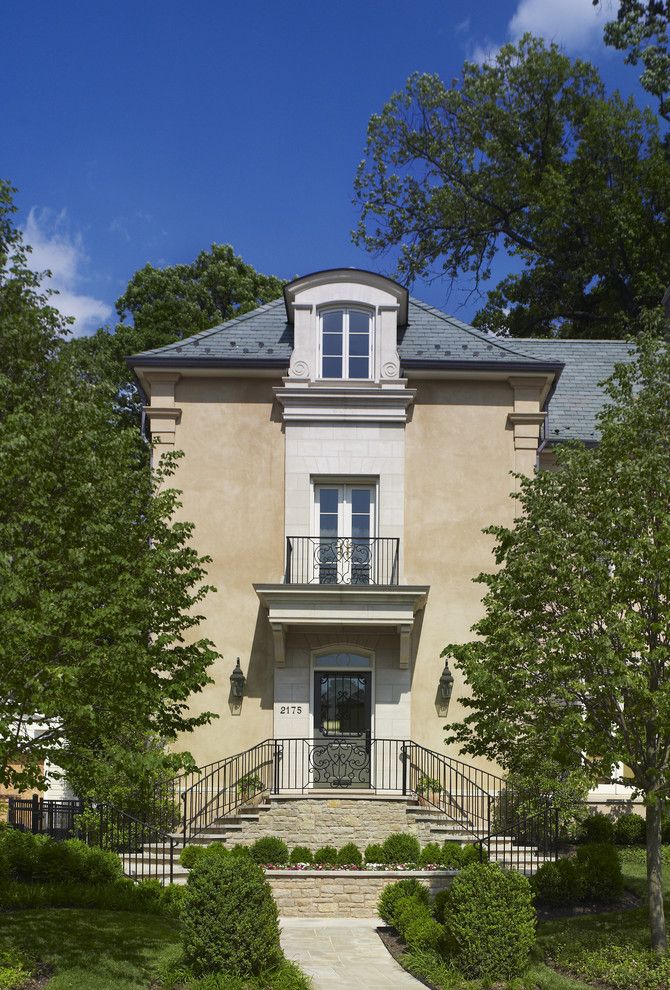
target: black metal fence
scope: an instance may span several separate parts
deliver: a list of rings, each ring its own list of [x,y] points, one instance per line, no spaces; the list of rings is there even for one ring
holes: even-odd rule
[[[285,584],[358,585],[370,585],[393,586],[399,583],[399,539],[386,537],[366,538],[330,538],[287,536]]]
[[[77,818],[82,812],[84,807],[82,800],[59,800],[45,799],[36,795],[26,799],[10,796],[8,800],[8,824],[21,830],[36,834],[43,833],[59,839],[74,837],[78,835]]]

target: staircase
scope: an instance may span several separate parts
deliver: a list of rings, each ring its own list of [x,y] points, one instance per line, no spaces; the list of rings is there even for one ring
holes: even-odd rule
[[[364,787],[358,786],[353,773],[360,773],[362,746],[334,739],[317,747],[313,740],[266,740],[250,750],[173,779],[156,791],[154,825],[143,824],[116,809],[107,809],[126,874],[134,878],[157,877],[163,882],[183,882],[188,873],[179,863],[179,854],[184,845],[217,843],[250,845],[262,835],[278,835],[291,847],[304,844],[313,849],[329,843],[338,847],[353,840],[361,849],[395,831],[412,831],[422,843],[450,841],[478,844],[491,861],[530,875],[543,863],[557,858],[558,830],[557,812],[548,798],[518,793],[499,777],[406,740],[376,740],[367,743]],[[340,786],[321,788],[313,784],[315,769],[323,775],[324,764]]]

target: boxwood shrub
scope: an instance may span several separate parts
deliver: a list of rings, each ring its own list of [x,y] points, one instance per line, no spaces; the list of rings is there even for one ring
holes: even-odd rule
[[[614,829],[614,821],[603,813],[597,812],[587,816],[583,821],[580,828],[578,837],[580,842],[589,843],[613,843],[615,838]]]
[[[444,923],[445,917],[445,908],[448,901],[449,892],[448,888],[436,892],[431,905],[433,917],[440,923]]]
[[[332,845],[326,845],[316,850],[313,857],[313,862],[315,865],[334,866],[337,862],[337,850]]]
[[[366,863],[376,863],[380,864],[385,863],[385,854],[381,844],[374,843],[369,845],[365,848],[364,859]]]
[[[390,864],[419,863],[421,856],[421,849],[419,841],[416,836],[410,833],[393,833],[387,838],[383,844],[383,849],[386,863]]]
[[[283,865],[289,863],[289,852],[288,847],[282,839],[274,836],[267,836],[258,839],[251,846],[249,850],[252,858],[257,864]]]
[[[553,862],[544,863],[533,876],[530,882],[537,901],[541,905],[553,907],[568,906],[573,906],[583,901],[586,895],[586,881],[584,873],[575,857],[569,857]]]
[[[361,866],[363,861],[363,857],[357,846],[353,843],[347,843],[338,852],[336,861],[338,866]]]
[[[311,851],[308,847],[302,846],[295,846],[292,850],[290,856],[290,863],[295,864],[306,863],[311,864],[313,861],[313,856]]]
[[[590,843],[578,848],[576,856],[577,866],[584,878],[585,894],[586,898],[598,902],[606,902],[617,899],[623,892],[623,879],[619,857],[616,847],[610,843]]]
[[[646,841],[646,822],[644,818],[634,813],[625,813],[616,820],[614,828],[616,843],[620,845],[643,845]]]
[[[283,959],[279,937],[278,911],[269,886],[260,867],[246,857],[229,857],[219,859],[214,857],[203,858],[194,865],[189,875],[181,911],[181,935],[184,960],[196,976],[223,973],[239,977],[256,976],[278,965]]]
[[[427,951],[438,952],[443,947],[445,939],[445,928],[428,913],[422,912],[407,924],[403,933],[403,937],[410,949],[417,951]]]
[[[120,858],[116,854],[85,843],[76,839],[57,841],[47,836],[37,835],[5,826],[0,828],[0,879],[24,882],[74,883],[101,885],[117,882],[123,874]]]
[[[443,861],[443,849],[438,842],[430,842],[421,850],[420,863],[422,865],[442,865]]]
[[[385,886],[380,895],[377,907],[378,914],[387,924],[395,926],[395,909],[398,901],[406,897],[414,897],[428,906],[430,901],[429,891],[417,878],[409,877]]]
[[[190,845],[183,848],[180,853],[179,860],[182,866],[191,869],[201,859],[205,857],[222,857],[229,854],[229,850],[221,842],[216,842],[209,845]]]
[[[530,953],[535,941],[535,913],[530,885],[527,878],[518,873],[502,871],[497,864],[473,863],[462,870],[454,879],[450,888],[445,911],[445,926],[449,950],[460,970],[468,977],[486,980],[514,979],[522,974],[527,967]]]

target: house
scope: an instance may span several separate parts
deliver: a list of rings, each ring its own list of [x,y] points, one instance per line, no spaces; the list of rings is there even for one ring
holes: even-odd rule
[[[205,619],[198,633],[212,639],[224,657],[212,672],[215,681],[193,700],[194,709],[216,711],[220,718],[183,741],[201,767],[253,748],[265,740],[281,740],[281,765],[274,767],[276,789],[398,789],[401,744],[411,739],[421,757],[419,780],[436,779],[434,759],[460,756],[445,749],[443,726],[461,716],[464,688],[457,671],[445,671],[440,654],[446,642],[465,641],[481,611],[481,587],[471,579],[492,566],[492,539],[481,531],[490,524],[512,524],[515,512],[511,473],[553,467],[556,444],[568,439],[597,443],[596,416],[604,401],[600,384],[620,361],[630,360],[630,345],[619,341],[504,340],[488,336],[418,300],[395,281],[371,272],[345,268],[316,272],[287,284],[283,298],[189,338],[128,359],[146,394],[145,418],[158,455],[173,448],[184,452],[174,483],[183,493],[183,517],[194,522],[198,548],[212,556],[209,578],[219,591],[204,603]],[[473,761],[473,789],[497,768]],[[601,799],[624,797],[626,788],[607,786]]]

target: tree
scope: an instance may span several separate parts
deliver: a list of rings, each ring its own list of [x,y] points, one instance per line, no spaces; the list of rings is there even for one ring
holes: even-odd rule
[[[115,384],[119,392],[121,405],[130,412],[132,425],[138,425],[141,402],[136,382],[130,380],[124,358],[128,355],[172,343],[250,311],[281,296],[284,282],[275,276],[261,274],[235,254],[232,246],[213,244],[210,251],[202,251],[192,263],[156,268],[148,264],[133,275],[124,293],[116,302],[117,313],[122,320],[130,317],[133,323],[120,323],[113,334],[101,328],[93,337],[75,339],[70,345],[77,354],[77,360],[92,380],[106,380]]]
[[[137,430],[121,429],[115,390],[107,383],[90,383],[64,343],[67,326],[39,289],[40,278],[27,268],[27,255],[13,221],[12,189],[5,183],[0,184],[0,545],[0,781],[19,788],[40,783],[45,756],[63,768],[80,793],[99,793],[99,786],[187,760],[182,754],[165,755],[158,745],[209,720],[211,714],[189,715],[188,698],[210,681],[206,671],[217,655],[210,642],[194,635],[200,620],[196,606],[211,589],[204,583],[208,561],[192,547],[193,525],[175,520],[179,494],[169,487],[175,456],[162,458],[154,472],[147,470],[146,444]]]
[[[670,793],[670,450],[670,351],[649,332],[659,333],[660,316],[647,315],[635,363],[619,366],[606,388],[610,402],[600,417],[601,441],[596,449],[567,444],[558,450],[559,470],[520,479],[520,514],[512,528],[494,526],[487,530],[495,539],[496,570],[475,579],[486,587],[483,617],[472,627],[479,640],[447,647],[444,652],[462,669],[472,694],[462,702],[470,710],[463,722],[448,725],[449,742],[459,742],[466,752],[493,758],[510,771],[527,775],[532,763],[589,774],[591,781],[610,776],[619,763],[631,768],[633,787],[645,800],[647,823],[647,867],[652,945],[661,952],[667,948],[661,881],[661,826],[663,806]]]
[[[627,51],[626,62],[635,66],[641,61],[643,68],[640,81],[645,90],[658,100],[659,112],[664,119],[670,123],[670,51],[668,33],[670,22],[670,0],[619,0],[619,4],[616,19],[606,24],[604,35],[606,44],[623,51]],[[593,0],[596,7],[602,0]]]
[[[355,197],[362,213],[353,240],[376,254],[399,248],[397,277],[405,283],[438,272],[454,282],[461,274],[471,277],[475,292],[491,277],[493,260],[505,250],[518,268],[498,283],[474,322],[489,330],[520,336],[626,337],[643,308],[657,306],[670,279],[670,164],[664,152],[655,116],[615,93],[608,97],[595,67],[527,35],[516,45],[504,45],[492,64],[465,63],[461,78],[448,87],[435,75],[415,74],[369,123],[366,151],[355,180]]]

